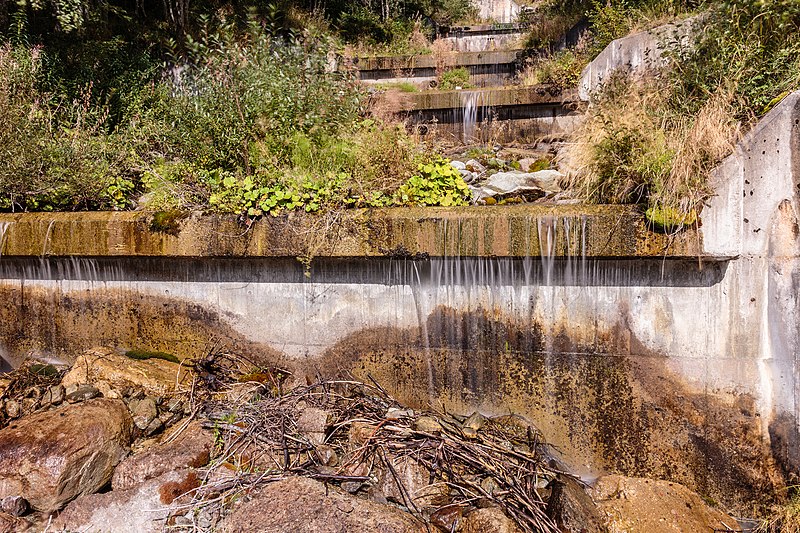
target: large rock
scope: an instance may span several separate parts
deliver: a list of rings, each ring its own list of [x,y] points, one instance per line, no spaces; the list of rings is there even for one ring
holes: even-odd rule
[[[70,503],[53,522],[52,531],[89,531],[93,533],[154,533],[164,531],[168,519],[174,507],[172,497],[164,498],[164,494],[172,491],[173,487],[184,487],[189,490],[197,485],[197,477],[183,469],[167,473],[131,488],[123,490],[114,490],[108,493],[86,495]]]
[[[165,473],[178,469],[193,468],[199,467],[208,463],[213,445],[213,436],[201,427],[200,423],[195,421],[191,423],[173,439],[171,435],[163,437],[164,444],[158,444],[127,458],[115,468],[112,480],[112,487],[115,491],[131,488],[149,479],[158,477]]]
[[[75,497],[97,491],[111,479],[114,468],[125,455],[131,438],[132,420],[124,403],[119,400],[95,399],[76,405],[66,405],[54,410],[35,414],[17,421],[0,431],[0,497],[23,496],[33,508],[47,512],[59,509]]]
[[[92,383],[107,397],[111,391],[118,393],[129,387],[142,388],[147,394],[155,396],[168,395],[191,385],[189,370],[181,365],[161,359],[139,360],[120,355],[107,348],[94,348],[85,352],[77,358],[71,369],[63,378],[62,385],[66,388],[72,385]]]
[[[650,533],[657,531],[661,533],[680,532],[720,531],[735,530],[737,526],[737,521],[724,513],[708,506],[700,496],[682,485],[666,481],[640,478],[633,478],[617,475],[610,475],[599,478],[592,489],[591,494],[601,510],[607,515],[609,530],[613,533]]]
[[[410,515],[392,506],[360,499],[344,493],[338,489],[307,478],[291,477],[268,485],[236,509],[222,524],[221,532],[236,533],[246,531],[250,533],[282,533],[290,531],[296,533],[344,533],[354,531],[362,533],[421,533],[426,531],[425,527]]]
[[[564,176],[556,170],[543,170],[538,172],[528,173],[519,171],[499,172],[491,176],[481,185],[480,190],[476,195],[476,200],[481,200],[490,197],[501,199],[514,196],[521,196],[530,201],[537,199],[548,194],[561,191],[558,181]]]

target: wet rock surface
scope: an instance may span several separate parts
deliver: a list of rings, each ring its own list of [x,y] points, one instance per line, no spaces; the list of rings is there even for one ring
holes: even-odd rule
[[[118,400],[94,399],[75,406],[64,406],[54,410],[31,415],[17,421],[0,431],[0,497],[20,496],[26,499],[34,509],[44,511],[55,511],[77,496],[97,491],[111,479],[113,469],[126,454],[132,432],[132,421],[124,403]]]

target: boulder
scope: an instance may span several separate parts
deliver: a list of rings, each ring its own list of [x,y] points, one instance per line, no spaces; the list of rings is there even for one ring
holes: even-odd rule
[[[111,479],[114,468],[125,455],[131,438],[132,420],[124,403],[118,400],[95,399],[79,404],[62,406],[54,410],[34,414],[14,422],[0,431],[0,497],[19,496],[25,498],[34,509],[47,512],[58,510],[75,497],[97,491]]]
[[[555,170],[543,170],[538,172],[528,173],[519,171],[499,172],[492,175],[481,186],[480,192],[476,197],[476,201],[491,197],[499,199],[515,196],[521,196],[530,201],[561,190],[558,181],[562,178],[562,174]]]
[[[607,529],[603,515],[578,481],[568,476],[560,475],[550,483],[551,492],[546,513],[556,524],[562,533],[605,533]]]
[[[599,507],[607,516],[609,530],[613,533],[648,533],[656,531],[660,533],[698,531],[717,531],[738,530],[736,520],[724,513],[708,506],[700,496],[682,485],[666,481],[640,478],[633,478],[617,475],[608,475],[598,479],[590,492]]]
[[[105,348],[94,348],[79,355],[70,371],[62,378],[62,385],[69,390],[70,385],[95,384],[104,396],[117,396],[118,392],[130,387],[142,388],[148,395],[155,396],[168,395],[192,384],[188,368],[172,362],[155,358],[143,360],[132,359]]]
[[[94,533],[154,533],[164,531],[173,508],[174,488],[179,487],[178,492],[185,492],[197,486],[197,477],[192,473],[185,470],[176,470],[124,490],[115,490],[101,494],[92,494],[81,497],[70,503],[53,522],[52,529],[56,531],[90,531]]]
[[[500,508],[496,507],[489,507],[487,508],[477,509],[466,516],[461,523],[461,533],[522,533],[522,529],[511,519],[506,516]]]
[[[115,469],[112,480],[112,487],[115,491],[131,488],[147,480],[158,477],[168,472],[178,469],[196,468],[207,464],[209,460],[214,441],[211,433],[203,429],[198,421],[193,421],[172,440],[172,435],[165,436],[162,440],[163,444],[157,444],[125,459]]]
[[[353,531],[364,533],[421,533],[426,531],[425,526],[410,515],[395,507],[357,498],[341,491],[337,488],[307,478],[291,477],[268,485],[256,493],[247,501],[241,504],[222,522],[220,531],[230,533],[246,531],[252,533],[342,533]]]

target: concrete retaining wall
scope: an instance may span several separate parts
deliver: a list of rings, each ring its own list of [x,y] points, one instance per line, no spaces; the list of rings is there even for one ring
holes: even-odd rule
[[[150,232],[147,214],[3,215],[0,273],[0,343],[10,358],[32,351],[66,358],[90,344],[157,349],[185,356],[205,354],[214,343],[272,364],[287,365],[301,383],[307,375],[348,372],[362,379],[375,378],[396,396],[414,405],[436,404],[455,411],[516,412],[530,417],[559,449],[570,468],[589,477],[606,470],[679,481],[741,513],[766,500],[798,469],[798,337],[800,265],[797,191],[800,183],[800,93],[785,98],[749,135],[718,171],[715,197],[701,215],[701,227],[671,239],[646,233],[637,214],[624,208],[579,211],[575,206],[547,212],[527,206],[454,210],[415,210],[355,214],[332,225],[313,226],[289,219],[242,230],[235,223],[194,217],[182,222],[176,235]],[[317,256],[308,270],[292,256],[313,252]]]

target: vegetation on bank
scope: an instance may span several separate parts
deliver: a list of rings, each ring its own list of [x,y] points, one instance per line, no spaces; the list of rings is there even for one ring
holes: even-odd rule
[[[468,0],[416,0],[375,3],[347,0],[269,4],[195,4],[193,8],[169,0],[162,5],[143,2],[136,10],[126,4],[22,7],[5,3],[0,11],[0,147],[0,210],[151,209],[173,212],[192,208],[254,217],[293,210],[322,211],[353,207],[401,205],[459,205],[468,202],[465,183],[427,147],[421,145],[400,125],[371,114],[371,97],[349,74],[332,69],[330,59],[347,42],[391,46],[399,34],[406,43],[434,27],[468,19],[472,14]],[[644,203],[655,213],[673,213],[680,220],[693,219],[710,193],[706,178],[711,168],[730,150],[742,129],[796,87],[800,78],[800,7],[792,0],[724,0],[700,4],[691,0],[550,1],[527,13],[532,28],[527,44],[539,51],[522,80],[564,88],[574,85],[584,64],[613,39],[657,21],[703,12],[703,26],[690,44],[673,42],[668,68],[644,80],[615,79],[598,95],[565,158],[576,171],[571,186],[582,196],[598,203]],[[583,19],[590,28],[574,46],[556,52],[556,40]],[[442,69],[439,85],[446,88],[467,87],[470,79],[465,69]]]
[[[743,131],[791,91],[800,88],[800,4],[791,0],[727,0],[707,6],[689,39],[668,43],[668,64],[652,75],[637,79],[616,78],[607,82],[595,100],[564,159],[576,170],[571,186],[596,203],[642,203],[661,212],[674,212],[677,219],[693,219],[713,192],[708,185],[709,174],[722,158],[730,153]]]

